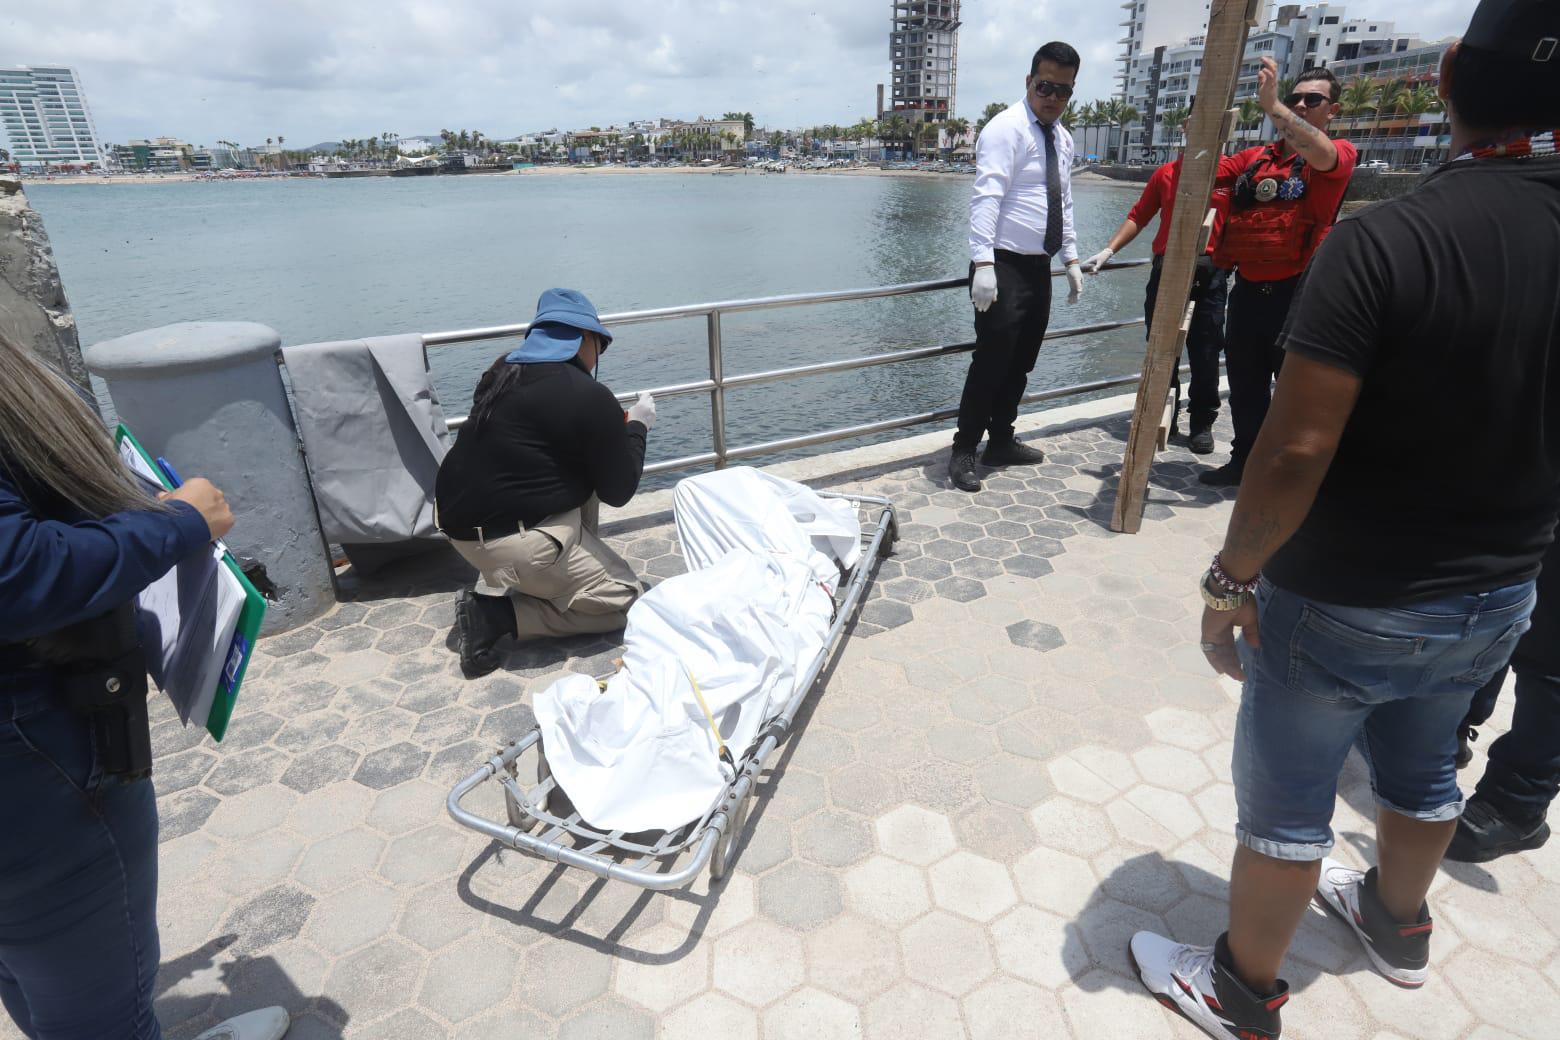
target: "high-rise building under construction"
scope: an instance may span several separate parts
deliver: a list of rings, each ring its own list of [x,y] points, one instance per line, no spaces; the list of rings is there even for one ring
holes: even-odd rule
[[[892,22],[890,49],[892,64],[892,110],[912,122],[947,120],[955,115],[960,0],[891,0]]]

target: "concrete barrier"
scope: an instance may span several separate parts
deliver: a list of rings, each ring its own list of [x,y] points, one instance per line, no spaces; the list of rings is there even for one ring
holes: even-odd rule
[[[226,541],[235,554],[261,562],[278,593],[268,612],[263,634],[272,634],[303,625],[329,610],[334,604],[332,573],[280,370],[275,360],[280,335],[259,323],[178,323],[91,345],[85,353],[89,369],[106,381],[116,412],[147,450],[166,457],[187,477],[206,476],[225,493],[239,522]]]

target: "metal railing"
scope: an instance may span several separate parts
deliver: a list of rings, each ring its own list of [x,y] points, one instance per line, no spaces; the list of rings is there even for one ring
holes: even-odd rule
[[[953,407],[731,448],[726,441],[726,391],[803,378],[967,353],[974,349],[974,341],[908,349],[773,370],[727,376],[724,372],[721,319],[726,314],[897,297],[957,289],[968,290],[968,278],[905,283],[871,288],[795,294],[615,313],[601,316],[602,324],[613,327],[704,317],[706,324],[709,378],[648,389],[655,398],[667,398],[706,393],[710,396],[712,442],[710,451],[662,461],[645,467],[645,474],[668,472],[712,464],[718,468],[735,461],[916,426],[956,418],[959,409]],[[524,336],[530,326],[524,323],[424,334],[424,346],[432,347]],[[1142,374],[1136,374],[1030,393],[1023,398],[1025,405],[1135,385]],[[1146,324],[1141,316],[1133,318],[1051,330],[1044,337],[1046,342],[1098,334]],[[1148,266],[1150,259],[1111,261],[1102,272]],[[448,420],[450,429],[459,429],[470,417],[464,416]],[[619,394],[619,401],[628,404],[643,391]],[[1058,268],[1052,277],[1064,276]]]

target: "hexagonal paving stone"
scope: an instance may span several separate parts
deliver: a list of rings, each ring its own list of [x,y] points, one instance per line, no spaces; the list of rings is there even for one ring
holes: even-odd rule
[[[476,712],[461,705],[451,705],[425,714],[414,729],[411,738],[413,742],[428,748],[436,748],[457,743],[475,735],[479,729],[480,719]]]
[[[347,888],[324,898],[314,910],[303,933],[304,937],[330,956],[339,956],[379,939],[390,931],[397,914],[396,895],[390,887],[373,880],[362,880]]]
[[[788,996],[763,1016],[763,1034],[773,1040],[817,1040],[822,1037],[841,1038],[858,1037],[861,1032],[860,1014],[856,1007],[830,994],[814,988],[806,987]]]
[[[420,719],[417,714],[402,708],[392,706],[362,715],[351,722],[342,735],[341,742],[361,751],[368,752],[407,740]]]
[[[205,831],[212,836],[233,841],[247,840],[282,824],[298,796],[294,791],[274,784],[269,784],[226,799],[213,811],[205,824]]]
[[[358,752],[337,743],[296,755],[279,777],[280,783],[300,793],[305,794],[350,776],[358,761]]]
[[[377,790],[383,790],[413,778],[420,774],[429,756],[427,751],[408,743],[401,743],[371,752],[365,756],[354,774],[354,779],[365,786]]]
[[[321,840],[308,849],[295,871],[294,876],[297,881],[318,893],[330,893],[371,873],[384,849],[385,841],[368,829],[354,829]]]
[[[1088,969],[1090,958],[1077,927],[1069,920],[1030,906],[1019,906],[991,926],[991,934],[1002,970],[1011,975],[1053,989],[1061,989],[1072,978],[1080,977]]]
[[[880,847],[889,855],[906,862],[922,866],[929,865],[954,851],[956,844],[951,826],[946,817],[916,806],[903,806],[874,821]]]
[[[814,931],[806,940],[808,975],[813,984],[858,1003],[888,988],[898,977],[897,945],[894,936],[876,923],[854,915],[845,915]]]
[[[596,1004],[577,1013],[563,1022],[558,1032],[559,1040],[653,1040],[656,1031],[653,1019],[643,1012],[618,1002],[609,1000]]]
[[[404,1008],[384,1019],[353,1033],[354,1039],[369,1040],[445,1040],[449,1035],[448,1030],[428,1014],[417,1008]],[[293,1032],[290,1028],[288,1036]]]
[[[1091,856],[1107,847],[1112,840],[1110,824],[1105,814],[1092,806],[1064,797],[1054,797],[1037,806],[1029,815],[1040,842],[1054,849]]]
[[[174,755],[156,758],[157,791],[159,795],[172,793],[199,785],[217,761],[217,755],[204,748],[196,747]]]
[[[605,993],[608,987],[612,968],[611,955],[594,948],[567,941],[541,942],[528,951],[520,977],[532,981],[526,990],[525,1002],[545,1014],[555,1017],[562,1017]]]
[[[987,983],[965,998],[963,1004],[972,1040],[1049,1040],[1067,1035],[1068,1029],[1059,1002],[1054,995],[1029,984],[1011,979],[997,979]]]
[[[754,881],[741,873],[728,876],[724,881],[712,884],[707,871],[686,888],[667,898],[667,916],[669,923],[685,931],[712,938],[720,935],[750,920],[755,912]]]
[[[904,765],[899,772],[907,800],[940,813],[957,814],[979,803],[981,798],[971,767],[935,758]]]
[[[177,792],[157,800],[159,821],[159,842],[165,842],[195,832],[203,826],[218,806],[220,800],[208,792],[192,788]]]
[[[1214,780],[1212,774],[1199,756],[1189,751],[1166,745],[1151,745],[1134,753],[1132,759],[1139,773],[1148,782],[1159,787],[1189,795]]]
[[[349,780],[341,780],[303,795],[289,812],[286,822],[287,827],[307,840],[313,841],[343,832],[364,822],[372,805],[374,793]]]
[[[662,1033],[665,1040],[710,1040],[715,1037],[724,1040],[758,1040],[758,1021],[756,1012],[720,993],[710,991],[668,1015],[661,1021]]]
[[[315,711],[289,719],[276,733],[271,742],[277,747],[295,754],[321,747],[334,742],[341,736],[349,722],[346,716],[334,711]]]
[[[316,904],[316,897],[295,885],[283,884],[262,892],[234,908],[223,923],[224,930],[236,934],[238,938],[231,948],[234,954],[249,954],[261,952],[276,944],[295,938],[304,926]]]
[[[901,1040],[912,1036],[920,1040],[966,1040],[957,1002],[952,998],[919,985],[903,982],[870,1003],[865,1010],[865,1035],[871,1040]]]
[[[801,941],[793,934],[767,922],[755,921],[741,927],[716,941],[714,955],[714,981],[717,988],[753,1006],[767,1005],[802,982],[804,961]]]
[[[383,674],[391,660],[389,655],[377,650],[364,649],[334,657],[319,674],[321,678],[338,686],[350,685]]]
[[[1053,793],[1047,774],[1037,763],[1013,755],[997,754],[977,766],[975,772],[977,782],[986,798],[1022,809],[1029,809]]]
[[[756,885],[757,905],[760,912],[775,920],[801,930],[811,929],[837,916],[843,909],[839,879],[834,873],[805,862],[794,861],[785,864],[760,879]]]
[[[995,733],[986,726],[960,721],[942,723],[927,734],[927,743],[933,754],[953,762],[968,765],[991,758],[996,749]]]
[[[1042,847],[1031,851],[1014,864],[1013,870],[1021,893],[1027,902],[1067,917],[1074,917],[1080,913],[1094,895],[1098,882],[1089,864],[1075,856],[1048,848]]]
[[[516,983],[520,956],[505,945],[472,937],[464,940],[436,955],[429,961],[419,996],[419,1004],[450,1021],[458,1023],[483,1012],[505,1000]]]
[[[865,763],[856,763],[834,772],[828,777],[829,798],[835,806],[872,816],[901,801],[902,796],[897,779],[893,774],[879,767]]]
[[[1078,977],[1077,984],[1062,991],[1060,997],[1075,1036],[1130,1037],[1134,1040],[1169,1040],[1173,1036],[1188,1036],[1185,1032],[1172,1033],[1169,1021],[1170,1015],[1150,999],[1145,999],[1141,987],[1124,986],[1118,977],[1100,969]]]
[[[941,911],[934,911],[902,930],[900,938],[901,950],[908,976],[915,981],[953,996],[962,996],[990,976],[996,966],[988,948],[985,932],[978,925]]]
[[[1065,645],[1066,640],[1054,625],[1032,620],[1024,620],[1008,626],[1006,630],[1010,640],[1016,645],[1044,653]]]
[[[926,912],[931,906],[926,878],[920,870],[884,856],[875,856],[845,872],[844,881],[852,906],[865,915],[892,927],[904,924]]]
[[[928,871],[934,899],[938,906],[978,921],[990,921],[1017,902],[1017,894],[1003,864],[961,850],[936,864]]]
[[[394,938],[385,938],[338,961],[332,968],[326,980],[326,990],[349,1017],[370,1021],[384,1013],[386,1009],[405,1005],[416,988],[423,961],[412,949]]]
[[[449,825],[435,824],[393,839],[378,870],[381,875],[394,885],[418,885],[434,879],[454,875],[464,857],[464,837]]]
[[[1157,740],[1187,750],[1201,752],[1216,744],[1219,739],[1218,733],[1206,716],[1179,708],[1161,708],[1150,713],[1144,718]]]
[[[832,867],[848,866],[865,858],[872,850],[872,839],[867,822],[850,814],[826,811],[807,817],[794,827],[794,837],[798,853],[804,857],[822,865]]]
[[[687,930],[669,925],[658,925],[635,936],[633,953],[619,953],[614,988],[618,996],[655,1012],[663,1012],[706,990],[709,985],[709,947],[690,935]]]

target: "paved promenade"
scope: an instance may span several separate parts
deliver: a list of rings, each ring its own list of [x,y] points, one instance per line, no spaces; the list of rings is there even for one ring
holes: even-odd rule
[[[447,819],[443,801],[454,782],[531,724],[531,696],[567,671],[605,672],[617,649],[608,639],[518,649],[496,675],[466,683],[447,644],[456,574],[422,574],[413,587],[367,590],[307,628],[263,642],[229,736],[220,746],[178,726],[158,697],[163,955],[158,1012],[175,1040],[242,1009],[281,1002],[296,1016],[291,1037],[675,1040],[1118,1037],[1145,1040],[1202,1036],[1143,993],[1126,962],[1127,938],[1142,927],[1209,943],[1224,926],[1235,808],[1229,768],[1237,687],[1212,675],[1198,650],[1196,578],[1221,540],[1232,497],[1200,487],[1191,455],[1161,455],[1141,535],[1111,535],[1107,521],[1127,423],[1120,414],[1077,419],[1059,429],[1053,412],[1031,437],[1050,454],[1046,466],[992,477],[976,497],[945,489],[943,434],[808,463],[871,466],[814,484],[886,494],[900,505],[902,536],[834,670],[759,791],[734,877],[712,889],[706,875],[688,891],[654,895],[500,851]],[[1283,1013],[1292,1040],[1496,1040],[1560,1036],[1560,842],[1539,854],[1443,872],[1434,895],[1433,977],[1420,993],[1402,992],[1373,973],[1345,926],[1315,911],[1304,923],[1286,971],[1297,994]],[[609,529],[612,542],[653,578],[682,570],[668,516],[651,514]],[[1339,794],[1339,856],[1357,864],[1373,852],[1369,784],[1355,759]],[[1490,737],[1510,719],[1508,697],[1466,778],[1476,779]],[[494,784],[476,806],[503,818]]]

